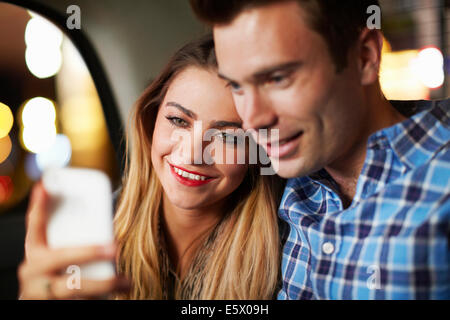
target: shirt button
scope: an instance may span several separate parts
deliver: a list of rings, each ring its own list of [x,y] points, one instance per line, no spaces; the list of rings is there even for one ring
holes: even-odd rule
[[[322,246],[322,250],[326,255],[330,255],[334,252],[335,248],[333,244],[330,242],[325,242]]]

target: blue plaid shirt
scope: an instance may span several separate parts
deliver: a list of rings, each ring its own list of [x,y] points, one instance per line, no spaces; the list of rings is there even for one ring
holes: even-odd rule
[[[280,219],[287,221],[284,242],[282,264],[283,283],[277,299],[450,299],[450,149],[450,101],[433,102],[419,101],[415,102],[393,102],[394,106],[411,118],[403,122],[375,133],[368,139],[366,160],[357,185],[356,194],[350,207],[345,210],[336,190],[338,186],[324,169],[314,175],[289,180],[279,210]]]

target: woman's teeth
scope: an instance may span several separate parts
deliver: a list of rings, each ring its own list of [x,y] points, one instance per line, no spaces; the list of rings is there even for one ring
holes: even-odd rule
[[[204,181],[208,178],[207,177],[193,174],[182,170],[175,167],[174,166],[174,170],[178,175],[191,180]]]

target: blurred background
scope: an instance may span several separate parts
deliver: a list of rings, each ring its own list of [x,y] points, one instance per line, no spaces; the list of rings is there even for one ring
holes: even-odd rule
[[[123,155],[121,139],[128,114],[138,96],[161,69],[173,52],[185,42],[204,33],[206,28],[197,22],[185,0],[135,0],[126,2],[118,0],[64,0],[0,1],[0,299],[16,299],[18,289],[16,269],[22,259],[25,232],[24,219],[30,189],[47,166],[73,166],[100,169],[110,177],[114,188],[119,187]],[[383,90],[388,99],[410,100],[421,99],[440,99],[449,96],[448,76],[449,70],[449,2],[441,0],[382,0],[382,23],[386,39],[380,77]],[[70,15],[66,10],[71,4],[80,7],[81,30],[67,30],[65,22]]]
[[[449,53],[449,13],[450,1],[446,0],[380,0],[383,15],[382,26],[386,38],[383,55],[380,78],[383,91],[388,99],[408,100],[425,99],[440,99],[448,96]]]

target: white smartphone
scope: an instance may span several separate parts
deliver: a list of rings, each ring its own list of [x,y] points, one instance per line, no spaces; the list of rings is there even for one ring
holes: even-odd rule
[[[46,232],[47,242],[50,248],[58,248],[91,245],[102,245],[112,243],[114,238],[113,223],[112,191],[110,181],[107,175],[97,170],[81,168],[52,168],[45,171],[42,177],[43,185],[50,197],[49,214]],[[115,267],[113,261],[99,261],[80,266],[81,278],[100,280],[108,279],[115,276]]]

